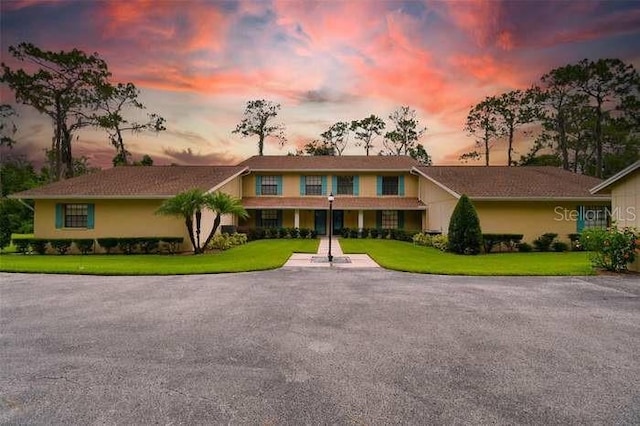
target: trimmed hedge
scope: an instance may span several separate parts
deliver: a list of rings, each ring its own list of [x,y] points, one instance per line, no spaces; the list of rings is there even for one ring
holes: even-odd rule
[[[46,254],[48,246],[54,249],[60,256],[68,253],[74,245],[80,253],[85,254],[91,253],[94,249],[96,243],[108,253],[113,249],[118,247],[126,254],[141,252],[146,254],[159,252],[160,243],[163,243],[168,253],[175,254],[184,240],[182,237],[136,237],[134,238],[98,238],[97,240],[91,239],[55,239],[25,238],[14,239],[13,243],[16,247],[18,253],[25,254],[33,252],[42,255]]]
[[[513,251],[523,239],[523,234],[496,234],[489,233],[485,234],[482,234],[483,240],[483,244],[485,253],[490,253],[495,246],[499,248],[502,244],[506,247],[509,252]]]
[[[237,233],[242,234],[246,234],[248,241],[252,241],[264,239],[288,239],[309,238],[313,239],[317,237],[317,234],[315,230],[307,228],[263,228],[237,227]]]

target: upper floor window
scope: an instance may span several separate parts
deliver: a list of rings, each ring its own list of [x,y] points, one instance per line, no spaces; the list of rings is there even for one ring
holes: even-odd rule
[[[305,176],[305,195],[322,195],[323,191],[322,178],[321,176]]]
[[[403,196],[405,195],[404,182],[404,175],[398,176],[377,176],[377,195],[396,195]]]
[[[278,184],[276,176],[262,176],[261,187],[261,195],[278,195]]]
[[[337,176],[336,180],[337,184],[336,193],[338,195],[354,195],[354,176]]]
[[[399,181],[398,176],[382,176],[382,195],[399,195]]]

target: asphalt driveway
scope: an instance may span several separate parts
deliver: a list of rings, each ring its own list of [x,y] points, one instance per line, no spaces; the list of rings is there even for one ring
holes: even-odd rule
[[[301,269],[227,275],[160,277],[103,277],[0,274],[0,423],[23,424],[322,424],[455,423],[640,424],[640,279],[633,277],[490,278],[426,276],[378,270]]]

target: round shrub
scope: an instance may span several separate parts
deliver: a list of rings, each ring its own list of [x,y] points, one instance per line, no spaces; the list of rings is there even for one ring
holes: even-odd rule
[[[517,245],[517,247],[519,252],[531,252],[533,249],[533,247],[529,244],[525,242],[522,242]]]

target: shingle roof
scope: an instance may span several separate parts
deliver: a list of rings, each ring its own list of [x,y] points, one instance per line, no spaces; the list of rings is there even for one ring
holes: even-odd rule
[[[506,198],[515,199],[520,198],[539,199],[556,198],[579,199],[601,199],[606,200],[610,197],[590,194],[589,189],[600,183],[600,179],[567,171],[559,168],[544,166],[520,167],[494,166],[424,166],[416,168],[420,173],[442,187],[458,195],[465,194],[472,198]]]
[[[149,167],[131,166],[125,166],[103,170],[98,172],[61,181],[11,195],[11,198],[35,199],[66,198],[164,198],[173,196],[180,192],[195,188],[206,190],[213,189],[247,168],[240,166],[153,166]]]
[[[400,197],[348,197],[336,196],[333,205],[333,209],[344,210],[354,210],[358,209],[373,210],[425,210],[425,205],[416,198]],[[243,206],[248,209],[328,209],[328,202],[326,197],[266,197],[247,197],[242,200]]]
[[[249,167],[253,171],[282,171],[286,170],[297,171],[301,170],[310,171],[336,171],[340,170],[349,171],[382,171],[386,170],[393,171],[408,171],[413,167],[419,165],[417,161],[408,156],[254,156],[238,164]]]

